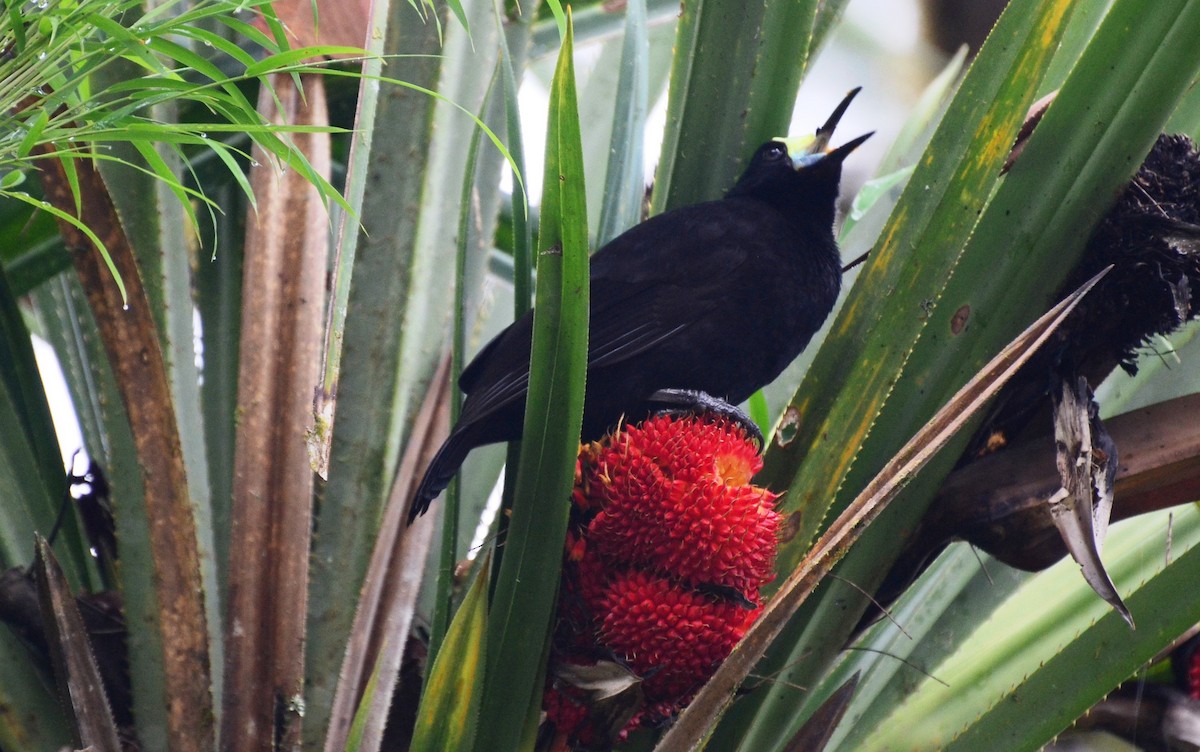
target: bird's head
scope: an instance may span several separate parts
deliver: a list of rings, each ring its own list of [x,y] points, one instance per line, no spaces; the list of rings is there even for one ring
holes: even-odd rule
[[[727,196],[749,196],[771,203],[787,213],[802,212],[827,226],[832,225],[843,160],[874,133],[867,133],[833,149],[829,149],[829,143],[839,121],[860,88],[854,88],[842,101],[822,126],[811,136],[772,139],[758,148],[745,171]]]

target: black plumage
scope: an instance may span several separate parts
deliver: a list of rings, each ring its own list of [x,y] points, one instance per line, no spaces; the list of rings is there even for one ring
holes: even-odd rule
[[[841,261],[832,231],[843,159],[872,134],[863,135],[828,153],[824,148],[857,89],[844,100],[803,150],[779,139],[767,142],[756,151],[744,173],[722,199],[667,211],[632,228],[597,251],[590,260],[590,321],[588,367],[582,431],[583,440],[598,439],[622,418],[639,419],[656,408],[652,395],[663,389],[699,391],[736,405],[770,382],[803,350],[830,312],[840,289]],[[458,422],[434,458],[414,496],[409,521],[425,511],[475,446],[520,438],[529,376],[532,312],[499,333],[463,371],[458,386],[467,395]]]

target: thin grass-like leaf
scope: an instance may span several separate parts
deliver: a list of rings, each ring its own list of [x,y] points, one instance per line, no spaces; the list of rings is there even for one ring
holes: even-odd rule
[[[568,33],[570,25],[567,14],[564,11],[560,0],[547,0],[546,4],[550,9],[553,15],[558,31],[560,43],[564,42]]]
[[[36,143],[38,143],[42,133],[46,127],[49,121],[49,112],[45,109],[40,109],[31,122],[27,122],[25,134],[15,151],[15,155],[19,158],[23,158],[28,156]]]
[[[247,67],[244,76],[252,78],[257,78],[272,73],[286,71],[294,69],[299,65],[307,65],[306,61],[313,56],[313,48],[301,48],[285,50],[271,55]],[[320,46],[325,55],[344,55],[357,57],[361,55],[361,49],[357,48],[326,45]]]
[[[459,211],[458,244],[455,259],[455,300],[452,335],[450,379],[453,384],[458,384],[465,363],[467,280],[466,272],[470,229],[475,207],[472,197],[476,181],[480,137],[476,132],[468,147]],[[448,628],[453,610],[452,593],[454,588],[455,570],[459,556],[458,545],[460,524],[471,524],[473,520],[461,520],[461,498],[459,482],[455,478],[447,491],[443,503],[441,542],[438,564],[433,618],[431,623],[428,660],[435,661]],[[453,389],[450,414],[451,424],[457,422],[461,408],[462,394]],[[485,112],[498,81],[494,76],[482,108]]]
[[[506,36],[499,34],[502,47],[500,62],[501,81],[505,107],[506,136],[511,158],[511,170],[514,180],[514,187],[511,198],[511,210],[513,230],[513,256],[514,320],[525,314],[531,306],[533,273],[532,252],[533,243],[529,219],[529,202],[526,189],[519,179],[525,168],[524,149],[521,127],[518,87]],[[503,27],[501,18],[497,14],[497,23]]]
[[[528,710],[526,703],[539,704],[542,686],[540,668],[551,625],[581,425],[587,353],[588,297],[588,241],[582,151],[575,91],[572,38],[569,22],[552,87],[545,177],[539,240],[539,258],[529,392],[514,505],[489,616],[488,662],[476,749],[516,749],[522,739]]]
[[[446,0],[447,4],[465,31],[470,35],[470,26],[469,21],[463,7],[461,0]]]
[[[106,247],[92,229],[75,216],[44,201],[37,200],[22,192],[17,191],[0,193],[2,195],[28,204],[39,210],[44,211],[52,215],[57,219],[70,225],[88,239],[102,256],[107,267],[120,291],[122,301],[127,300],[127,293],[125,287],[111,258],[108,254]]]

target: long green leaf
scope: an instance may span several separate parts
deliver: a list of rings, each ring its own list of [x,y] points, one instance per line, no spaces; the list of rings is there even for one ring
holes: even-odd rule
[[[458,239],[455,260],[455,307],[453,318],[450,379],[452,384],[458,384],[464,365],[466,342],[467,268],[470,251],[470,227],[475,219],[475,205],[471,198],[476,187],[477,169],[481,134],[475,132],[469,143],[459,213]],[[460,536],[459,527],[475,521],[461,519],[461,501],[460,482],[455,478],[445,494],[441,536],[441,547],[437,569],[436,592],[429,644],[429,660],[435,660],[447,630],[453,610],[452,594],[454,587],[455,569],[461,553],[458,547]],[[461,408],[461,393],[452,389],[450,418],[452,424],[457,422]],[[498,79],[494,78],[483,106],[486,111]]]
[[[66,498],[65,474],[47,399],[40,377],[29,332],[9,287],[6,274],[0,269],[0,411],[5,428],[0,434],[7,439],[0,448],[0,485],[8,501],[0,513],[8,524],[0,524],[0,568],[27,564],[32,554],[29,543],[35,529],[48,534]],[[91,584],[80,544],[82,540],[71,509],[66,509],[67,528],[64,561],[74,587]]]
[[[832,19],[845,4],[844,0],[775,2],[764,0],[709,0],[684,4],[678,27],[668,104],[668,117],[650,213],[717,198],[730,186],[754,149],[766,139],[787,134],[799,83],[811,55],[817,21]]]
[[[487,592],[490,579],[490,564],[486,560],[479,570],[448,630],[443,648],[434,660],[426,681],[410,748],[414,752],[439,752],[443,750],[465,750],[469,748],[475,735],[479,705],[484,684],[484,669],[488,623]]]
[[[476,750],[518,749],[528,709],[512,698],[530,698],[534,704],[540,702],[542,680],[539,671],[551,628],[581,424],[587,353],[588,299],[588,241],[582,153],[575,90],[572,37],[569,23],[552,88],[543,201],[538,249],[539,257],[530,382],[515,499],[489,618],[488,663]]]
[[[648,106],[649,89],[647,15],[645,0],[630,0],[626,7],[626,27],[622,50],[605,180],[604,200],[601,207],[596,235],[598,248],[640,220],[645,194],[645,182],[643,174],[643,135]]]
[[[114,377],[78,276],[64,273],[34,295],[44,327],[61,361],[84,432],[85,447],[90,457],[99,462],[109,481],[121,564],[117,571],[127,627],[134,714],[138,718],[140,741],[149,748],[166,748],[167,710],[165,702],[162,635],[158,624],[159,610],[140,465],[129,423]]]
[[[927,319],[906,313],[914,298],[936,300],[974,227],[1032,96],[1028,82],[1039,76],[1065,23],[1069,3],[1028,0],[1011,6],[978,57],[911,179],[809,374],[793,406],[803,421],[800,435],[787,445],[772,447],[762,479],[774,487],[789,486],[788,505],[806,510],[804,528],[781,548],[780,568],[786,572],[798,560],[854,459],[890,391],[889,383],[907,358]],[[851,374],[859,386],[843,389],[846,375]],[[910,291],[904,296],[879,294],[886,289]],[[890,322],[886,335],[876,327],[879,321]]]
[[[1020,582],[1028,578],[1029,574],[1006,567],[974,550],[967,543],[955,543],[889,609],[888,616],[875,625],[847,651],[815,694],[823,695],[840,681],[858,672],[862,679],[844,721],[836,730],[829,746],[830,752],[854,752],[863,739],[911,693],[914,684],[930,674],[929,670],[957,648]]]
[[[1105,548],[1105,560],[1139,625],[1133,631],[1081,581],[1076,564],[1068,559],[1027,581],[961,643],[959,650],[937,665],[928,666],[930,675],[909,683],[913,693],[888,717],[879,719],[872,732],[854,743],[853,750],[892,750],[900,737],[907,748],[969,751],[981,749],[1036,750],[1104,696],[1110,688],[1136,673],[1147,661],[1200,618],[1200,606],[1194,598],[1178,597],[1192,586],[1200,559],[1200,513],[1194,506],[1132,520],[1114,527]],[[1162,555],[1169,534],[1171,557]]]

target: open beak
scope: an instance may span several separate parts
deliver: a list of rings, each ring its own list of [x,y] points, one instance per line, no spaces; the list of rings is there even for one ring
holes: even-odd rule
[[[859,146],[874,134],[872,132],[862,135],[833,150],[828,149],[828,145],[839,122],[851,102],[862,88],[856,87],[849,92],[839,104],[823,125],[819,127],[813,137],[781,138],[774,139],[785,144],[792,159],[795,169],[799,170],[828,159],[840,163]]]

